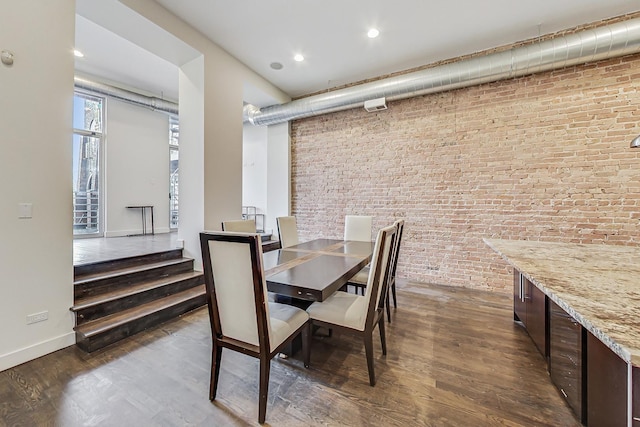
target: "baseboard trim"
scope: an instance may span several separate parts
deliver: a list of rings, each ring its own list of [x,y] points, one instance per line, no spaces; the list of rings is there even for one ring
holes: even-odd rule
[[[56,351],[75,344],[75,332],[70,332],[30,346],[22,348],[17,350],[0,356],[0,372],[14,367]]]
[[[112,237],[123,237],[131,235],[136,235],[142,232],[140,229],[136,229],[132,230],[125,230],[109,231],[105,232],[105,237],[109,238]],[[166,234],[172,231],[167,227],[155,227],[155,234]],[[150,233],[150,229],[146,232]]]

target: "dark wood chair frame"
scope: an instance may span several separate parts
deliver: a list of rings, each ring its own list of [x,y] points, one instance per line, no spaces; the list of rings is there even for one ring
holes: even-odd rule
[[[393,300],[394,308],[397,308],[396,285],[396,272],[400,246],[404,225],[404,219],[396,221],[397,228],[396,241],[394,246],[394,250],[391,256],[392,263],[389,272],[389,277],[388,290],[386,291],[384,300],[386,308],[388,322],[391,323],[391,317],[390,304],[389,291],[391,292]],[[366,286],[360,283],[352,282],[348,282],[343,289],[346,289],[348,285],[354,286],[356,294],[360,290],[361,294],[364,294]]]
[[[216,396],[221,361],[222,349],[226,348],[260,359],[259,398],[259,415],[258,420],[260,424],[265,422],[271,359],[289,345],[294,338],[301,334],[304,366],[309,368],[310,350],[310,335],[311,325],[308,321],[300,327],[285,341],[271,352],[265,306],[268,302],[263,287],[264,273],[262,261],[259,235],[248,235],[218,234],[202,232],[200,237],[209,315],[213,337],[212,361],[209,399],[213,401]],[[209,244],[210,240],[216,240],[249,244],[253,269],[253,279],[259,343],[257,346],[227,337],[223,334],[219,315],[210,256]]]
[[[399,255],[399,252],[403,233],[404,225],[404,220],[402,219],[397,221],[397,226],[398,228],[395,245],[393,256],[393,261],[391,271],[390,270],[389,288],[391,291],[393,300],[394,308],[397,308],[396,285],[396,273]],[[389,300],[387,295],[387,310],[388,318],[389,322],[391,321],[390,317],[389,304],[388,305]]]
[[[375,386],[376,382],[374,365],[373,342],[373,331],[378,324],[382,349],[382,354],[386,356],[387,352],[384,319],[384,301],[389,281],[390,274],[384,274],[384,278],[380,278],[382,271],[381,266],[384,255],[384,250],[387,239],[392,238],[385,272],[390,273],[391,265],[391,254],[393,253],[396,242],[395,235],[397,232],[397,227],[391,232],[382,235],[380,244],[381,250],[378,252],[377,267],[374,272],[375,278],[373,282],[372,293],[368,308],[364,331],[361,331],[327,322],[311,319],[312,326],[325,327],[330,330],[335,330],[339,333],[346,333],[360,337],[364,342],[370,385]],[[379,287],[382,287],[379,301],[376,301],[377,292]]]

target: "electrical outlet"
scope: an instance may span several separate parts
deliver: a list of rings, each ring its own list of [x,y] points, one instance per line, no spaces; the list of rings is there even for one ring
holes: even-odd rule
[[[27,316],[27,324],[31,324],[48,320],[48,311],[44,311],[37,313],[31,314]]]

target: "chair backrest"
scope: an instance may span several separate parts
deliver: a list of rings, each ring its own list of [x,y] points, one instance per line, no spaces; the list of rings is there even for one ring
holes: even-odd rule
[[[238,220],[222,221],[222,231],[234,232],[256,233],[256,225],[255,220],[251,219],[252,220]]]
[[[365,297],[367,301],[367,314],[365,324],[372,326],[375,318],[376,311],[382,307],[380,303],[381,295],[386,295],[386,288],[388,285],[389,276],[388,272],[390,268],[391,258],[391,254],[394,248],[396,240],[397,226],[394,224],[378,231],[370,266],[370,270],[365,293]]]
[[[296,217],[292,216],[287,216],[285,217],[278,217],[276,218],[281,248],[285,248],[299,244],[297,229]]]
[[[271,331],[268,305],[266,301],[267,291],[263,268],[261,239],[258,234],[219,232],[204,232],[200,234],[200,239],[209,312],[212,330],[220,338],[230,338],[249,345],[259,347],[261,352],[270,350],[270,335]]]
[[[372,221],[372,217],[368,216],[346,215],[345,217],[344,240],[359,241],[371,242]]]
[[[390,278],[395,278],[397,266],[400,247],[404,226],[404,219],[399,219],[401,220],[396,220],[394,224],[395,224],[397,228],[396,239],[394,250],[392,254],[391,268],[390,273]]]

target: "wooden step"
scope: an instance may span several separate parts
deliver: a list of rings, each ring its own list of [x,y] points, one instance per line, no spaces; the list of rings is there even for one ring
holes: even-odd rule
[[[143,281],[157,279],[175,274],[185,273],[193,270],[193,259],[186,258],[182,258],[172,259],[140,265],[136,265],[103,272],[85,275],[74,281],[74,299],[77,300],[88,297],[111,291]]]
[[[172,295],[162,298],[107,316],[91,321],[75,327],[76,335],[76,345],[86,352],[92,352],[148,328],[159,324],[167,320],[206,304],[206,293],[204,284]]]
[[[119,288],[103,293],[79,299],[75,303],[71,310],[76,313],[76,325],[80,325],[89,321],[124,310],[200,285],[204,284],[204,275],[200,272],[191,271],[189,272],[137,283],[127,287]]]
[[[85,276],[139,265],[163,261],[171,259],[177,259],[182,258],[182,249],[174,249],[171,250],[146,254],[122,258],[113,260],[90,263],[74,266],[74,278],[78,280]]]

